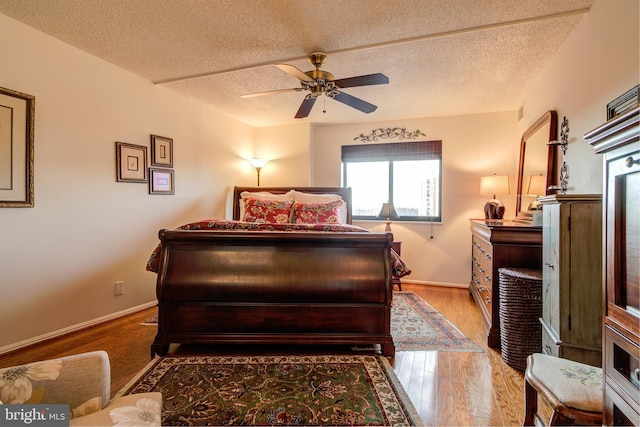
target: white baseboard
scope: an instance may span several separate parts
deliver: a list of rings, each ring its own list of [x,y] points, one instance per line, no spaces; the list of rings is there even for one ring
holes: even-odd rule
[[[81,323],[74,325],[55,331],[2,347],[0,347],[0,355],[14,351],[55,338],[90,327],[132,314],[157,305],[157,301],[154,301],[136,306]]]
[[[401,283],[414,284],[418,285],[447,287],[460,288],[468,289],[470,285],[466,284],[454,283],[438,282],[414,280],[409,280],[401,279]]]
[[[126,316],[157,305],[157,300],[107,315],[65,328],[42,335],[26,340],[6,346],[0,348],[0,355],[14,351],[48,340],[55,338],[90,327]],[[403,278],[402,283],[430,286],[435,286],[459,288],[469,288],[468,284],[437,282],[430,282],[415,280],[404,280]]]

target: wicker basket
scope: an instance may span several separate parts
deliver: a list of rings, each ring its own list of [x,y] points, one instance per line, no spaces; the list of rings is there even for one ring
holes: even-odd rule
[[[499,268],[499,309],[501,348],[502,358],[510,366],[521,371],[525,370],[527,357],[531,354],[541,352],[542,342],[542,328],[539,319],[542,315],[542,274],[540,270],[520,268]]]

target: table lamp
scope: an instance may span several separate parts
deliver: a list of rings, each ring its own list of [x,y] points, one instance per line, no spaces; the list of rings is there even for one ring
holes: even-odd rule
[[[539,175],[532,175],[527,178],[526,193],[524,193],[528,196],[532,196],[536,198],[533,202],[530,203],[528,207],[528,211],[538,211],[542,209],[542,204],[536,199],[542,195],[546,195],[546,177],[541,174]]]
[[[503,219],[505,208],[502,202],[496,198],[496,194],[509,194],[509,176],[499,176],[495,174],[490,176],[481,177],[480,190],[481,194],[486,195],[492,195],[493,198],[486,203],[484,209],[485,215],[485,219]]]
[[[384,202],[378,217],[382,218],[386,218],[386,223],[385,232],[391,232],[391,218],[395,219],[400,218],[396,211],[394,207],[392,202]]]

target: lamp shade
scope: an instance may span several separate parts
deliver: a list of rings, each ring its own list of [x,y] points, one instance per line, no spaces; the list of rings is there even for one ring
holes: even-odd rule
[[[509,194],[510,192],[509,181],[509,177],[505,175],[501,176],[495,175],[487,176],[481,178],[480,187],[480,193],[484,195]]]
[[[249,159],[249,161],[253,167],[257,169],[260,168],[264,167],[268,162],[269,161],[265,159],[255,158],[251,158],[253,159]]]
[[[396,211],[393,205],[393,203],[389,202],[384,202],[383,205],[378,217],[385,218],[395,219],[399,218],[399,216]]]
[[[546,194],[546,177],[542,175],[532,175],[527,178],[527,184],[525,188],[526,190],[525,194],[531,196],[538,196]]]

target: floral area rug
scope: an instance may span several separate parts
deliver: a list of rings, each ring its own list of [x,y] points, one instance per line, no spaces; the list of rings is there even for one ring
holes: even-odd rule
[[[482,352],[483,350],[467,337],[439,312],[414,292],[400,291],[394,291],[391,319],[391,332],[397,351],[448,351],[471,352]],[[153,316],[143,324],[157,325],[157,316]],[[355,350],[367,350],[372,347],[359,347]]]
[[[120,394],[160,391],[163,396],[162,425],[214,425],[218,426],[261,425],[298,425],[313,426],[322,425],[345,426],[404,426],[423,425],[421,420],[385,358],[377,355],[324,355],[320,356],[168,356],[157,358],[123,389]]]
[[[439,312],[414,292],[396,291],[394,295],[391,317],[391,332],[397,351],[449,351],[472,352],[482,352],[483,350],[467,337]]]

